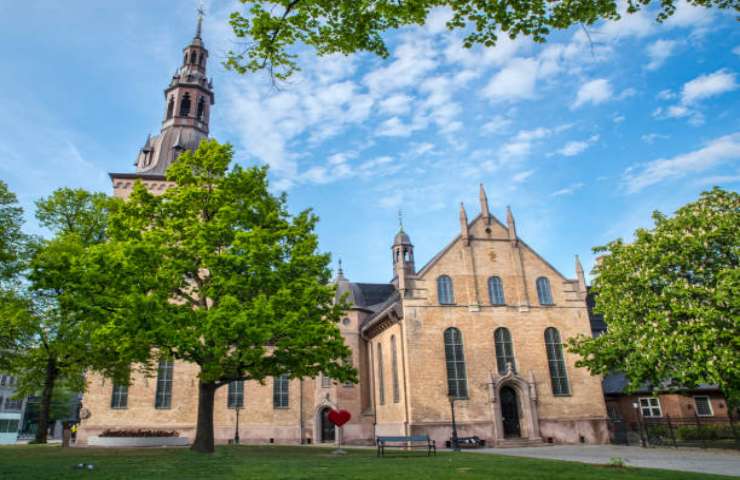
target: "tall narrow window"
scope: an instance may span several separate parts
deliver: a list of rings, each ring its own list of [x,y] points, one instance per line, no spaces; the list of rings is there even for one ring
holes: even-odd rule
[[[173,376],[173,361],[170,359],[160,359],[159,363],[155,401],[155,408],[162,409],[166,409],[171,407],[172,388]]]
[[[504,375],[508,370],[508,364],[511,364],[512,371],[516,372],[516,367],[511,336],[510,331],[506,328],[502,327],[495,330],[494,334],[497,365],[499,374]]]
[[[452,281],[450,277],[446,275],[442,275],[437,278],[438,299],[440,304],[454,304],[454,299]]]
[[[227,407],[232,409],[237,408],[243,408],[244,404],[244,380],[238,380],[236,381],[232,381],[228,384],[227,401]]]
[[[180,103],[180,108],[179,115],[182,116],[188,116],[190,112],[191,106],[191,101],[190,94],[186,92],[183,96],[183,97]]]
[[[569,395],[570,391],[569,386],[560,335],[557,329],[550,327],[545,330],[545,341],[552,387],[552,391],[554,395]]]
[[[200,96],[198,101],[197,108],[197,115],[198,120],[202,121],[204,116],[205,110],[205,98],[202,96]]]
[[[392,371],[393,403],[400,403],[400,387],[399,383],[398,360],[396,340],[395,335],[390,337],[391,349],[391,355]]]
[[[384,376],[383,356],[382,346],[379,341],[377,344],[377,354],[378,384],[379,404],[384,406],[385,402]]]
[[[321,387],[323,388],[327,388],[331,387],[331,379],[332,378],[327,375],[322,373],[321,376]]]
[[[497,276],[493,276],[488,279],[488,285],[489,295],[490,301],[492,305],[501,305],[505,304],[504,295],[501,278]]]
[[[696,414],[698,416],[713,416],[713,412],[710,399],[708,396],[693,396],[694,401]]]
[[[174,110],[174,98],[170,97],[168,104],[166,117],[169,121],[173,116]]]
[[[550,284],[549,280],[545,277],[539,277],[536,281],[536,285],[539,302],[542,305],[552,305],[553,303],[551,291]]]
[[[458,398],[467,398],[467,387],[465,365],[462,338],[460,331],[456,328],[452,327],[444,331],[444,342],[447,374],[448,386],[448,394]]]
[[[128,390],[128,385],[124,384],[115,384],[114,382],[112,390],[111,403],[111,408],[116,409],[123,409],[127,408]]]
[[[274,408],[289,408],[289,377],[286,373],[278,377],[274,377],[273,384],[273,404]]]

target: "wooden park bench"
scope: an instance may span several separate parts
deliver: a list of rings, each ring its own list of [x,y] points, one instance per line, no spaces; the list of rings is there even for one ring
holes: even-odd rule
[[[378,457],[384,456],[386,448],[419,449],[426,449],[428,457],[433,453],[436,457],[436,446],[435,441],[430,439],[429,435],[412,435],[410,436],[378,436],[376,439]]]

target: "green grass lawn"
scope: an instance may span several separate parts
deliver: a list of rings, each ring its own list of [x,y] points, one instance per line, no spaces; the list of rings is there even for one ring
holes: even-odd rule
[[[652,479],[661,480],[716,479],[728,477],[646,469],[609,467],[566,462],[463,453],[440,452],[436,457],[428,457],[418,453],[397,452],[383,459],[376,458],[374,449],[349,449],[346,455],[334,456],[331,449],[303,447],[253,446],[220,446],[214,455],[195,454],[184,448],[117,449],[63,449],[58,446],[0,446],[0,478],[4,480],[19,479],[133,479],[137,480],[200,479],[380,479],[384,480],[481,479],[501,479],[506,480],[529,479],[565,480]],[[79,471],[72,467],[79,463],[94,463],[94,471]]]

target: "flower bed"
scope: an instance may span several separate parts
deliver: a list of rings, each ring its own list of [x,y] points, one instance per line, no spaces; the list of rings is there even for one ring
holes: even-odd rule
[[[151,447],[174,446],[186,446],[190,443],[187,437],[180,437],[178,432],[165,430],[153,430],[140,429],[136,430],[105,430],[98,436],[92,436],[88,438],[88,446],[109,447]]]

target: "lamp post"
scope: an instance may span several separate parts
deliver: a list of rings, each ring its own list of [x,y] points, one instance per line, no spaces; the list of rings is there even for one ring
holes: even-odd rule
[[[460,451],[457,429],[456,421],[454,403],[457,397],[453,394],[449,394],[448,396],[450,403],[451,408],[452,430],[452,447],[453,451]]]
[[[236,423],[234,440],[234,444],[239,444],[240,442],[239,429],[239,412],[241,408],[238,404],[235,406],[236,418]]]

